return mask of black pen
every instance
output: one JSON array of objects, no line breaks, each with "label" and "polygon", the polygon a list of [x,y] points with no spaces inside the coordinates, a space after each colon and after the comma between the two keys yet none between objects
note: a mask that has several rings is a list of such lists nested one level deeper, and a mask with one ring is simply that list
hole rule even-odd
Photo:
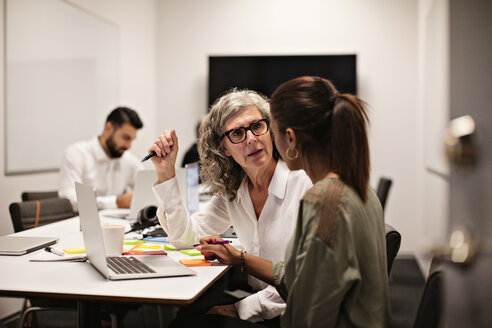
[{"label": "black pen", "polygon": [[50,252],[59,256],[64,256],[65,254],[64,252],[49,246],[47,246],[46,248],[45,246],[45,251]]},{"label": "black pen", "polygon": [[152,151],[152,152],[146,155],[141,161],[142,162],[143,162],[149,159],[154,156],[156,156],[156,155],[155,151]]}]

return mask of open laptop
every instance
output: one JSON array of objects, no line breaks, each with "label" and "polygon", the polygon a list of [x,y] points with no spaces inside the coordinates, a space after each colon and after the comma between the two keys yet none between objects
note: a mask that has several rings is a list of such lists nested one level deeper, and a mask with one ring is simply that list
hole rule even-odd
[{"label": "open laptop", "polygon": [[136,180],[131,203],[130,208],[130,212],[127,218],[130,219],[137,219],[138,214],[144,207],[149,206],[158,206],[157,201],[152,189],[153,184],[157,181],[156,172],[152,169],[147,169],[143,170],[139,170],[137,173]]},{"label": "open laptop", "polygon": [[198,163],[189,163],[191,164],[186,164],[185,168],[176,168],[176,176],[182,199],[186,205],[190,215],[198,211],[199,209],[199,168]]},{"label": "open laptop", "polygon": [[157,201],[152,189],[153,184],[157,181],[155,170],[151,169],[144,169],[138,171],[136,176],[132,199],[130,206],[130,210],[123,213],[119,212],[112,212],[106,213],[107,216],[112,217],[122,218],[132,220],[137,220],[139,211],[148,206],[158,206]]},{"label": "open laptop", "polygon": [[120,256],[112,257],[106,257],[100,219],[97,207],[96,197],[94,189],[90,186],[75,182],[80,220],[87,257],[92,265],[104,276],[110,280],[132,279],[177,276],[195,275],[196,273],[187,267],[178,263],[167,256],[159,255]]}]

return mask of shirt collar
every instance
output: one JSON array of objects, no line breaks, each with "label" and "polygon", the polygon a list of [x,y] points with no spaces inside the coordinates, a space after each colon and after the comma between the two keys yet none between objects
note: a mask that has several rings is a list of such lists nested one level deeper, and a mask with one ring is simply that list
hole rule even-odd
[{"label": "shirt collar", "polygon": [[92,146],[92,148],[94,152],[94,156],[97,162],[108,162],[111,160],[108,155],[107,155],[100,142],[98,137],[96,136],[91,140]]},{"label": "shirt collar", "polygon": [[[268,189],[269,194],[273,195],[282,200],[285,196],[288,177],[290,171],[284,161],[278,159],[277,164]],[[239,202],[245,196],[248,191],[248,177],[245,175],[238,189],[237,194],[237,198]]]},{"label": "shirt collar", "polygon": [[287,185],[288,178],[290,171],[287,166],[285,162],[281,160],[278,160],[275,171],[269,186],[269,193],[275,196],[280,199],[283,199],[285,196]]}]

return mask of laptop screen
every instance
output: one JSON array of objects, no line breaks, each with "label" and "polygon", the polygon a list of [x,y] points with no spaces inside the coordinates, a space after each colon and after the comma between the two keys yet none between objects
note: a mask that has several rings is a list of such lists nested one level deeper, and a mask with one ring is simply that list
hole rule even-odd
[{"label": "laptop screen", "polygon": [[134,191],[133,192],[132,202],[131,202],[129,218],[132,219],[136,219],[140,210],[147,206],[158,206],[157,201],[154,195],[152,187],[157,179],[156,175],[155,170],[151,169],[144,170],[139,170],[137,173]]},{"label": "laptop screen", "polygon": [[103,275],[107,277],[109,273],[106,262],[106,255],[100,221],[95,193],[93,187],[76,182],[75,183],[76,193],[79,206],[79,215],[80,221],[86,253],[90,263],[98,269]]},{"label": "laptop screen", "polygon": [[188,211],[190,215],[198,211],[199,209],[199,167],[197,163],[191,164],[186,164],[186,183],[187,205]]}]

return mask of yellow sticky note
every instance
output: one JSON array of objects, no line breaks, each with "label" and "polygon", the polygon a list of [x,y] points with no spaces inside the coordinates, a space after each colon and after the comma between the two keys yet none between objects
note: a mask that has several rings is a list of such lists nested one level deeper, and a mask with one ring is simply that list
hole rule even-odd
[{"label": "yellow sticky note", "polygon": [[197,256],[202,255],[201,252],[195,249],[184,249],[186,250],[181,250],[180,252],[187,255],[192,256]]},{"label": "yellow sticky note", "polygon": [[137,248],[140,249],[162,249],[162,245],[152,244],[147,244],[145,245],[141,245]]},{"label": "yellow sticky note", "polygon": [[64,248],[63,250],[68,254],[78,254],[85,253],[85,247],[77,247],[75,248]]},{"label": "yellow sticky note", "polygon": [[164,247],[165,250],[176,251],[177,249],[176,247],[170,244],[165,244]]}]

